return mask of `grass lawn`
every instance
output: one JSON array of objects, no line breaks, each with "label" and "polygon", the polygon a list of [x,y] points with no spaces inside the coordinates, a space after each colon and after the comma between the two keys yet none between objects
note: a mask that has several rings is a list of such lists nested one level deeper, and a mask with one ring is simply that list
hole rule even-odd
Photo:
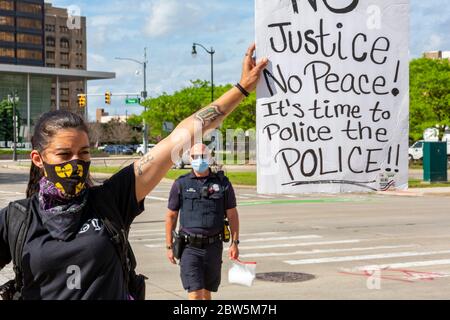
[{"label": "grass lawn", "polygon": [[409,182],[409,187],[412,188],[427,188],[446,187],[450,187],[450,182],[436,183],[428,183],[421,181],[423,180],[415,179],[410,179]]},{"label": "grass lawn", "polygon": [[[11,149],[0,149],[0,155],[11,155],[13,154],[13,150]],[[30,153],[30,151],[21,150],[17,150],[17,154],[20,155],[29,155]]]},{"label": "grass lawn", "polygon": [[[256,186],[256,172],[230,172],[226,175],[230,180],[232,184],[239,185],[243,185]],[[186,169],[172,169],[164,176],[168,179],[175,180],[180,176],[190,172],[192,170]],[[121,167],[95,167],[95,166],[90,169],[92,173],[102,173],[113,174],[119,171]]]},{"label": "grass lawn", "polygon": [[[227,176],[230,180],[232,184],[239,185],[243,185],[256,186],[256,173],[254,172],[230,172],[226,174],[228,175]],[[171,170],[170,170],[166,176],[166,178],[171,179],[175,179],[182,175],[187,173],[191,171],[188,169],[183,169],[181,170],[175,169]]]},{"label": "grass lawn", "polygon": [[116,174],[114,173],[116,173],[122,169],[121,167],[112,166],[110,167],[103,167],[105,166],[99,167],[95,166],[91,166],[90,168],[90,172],[95,173]]}]

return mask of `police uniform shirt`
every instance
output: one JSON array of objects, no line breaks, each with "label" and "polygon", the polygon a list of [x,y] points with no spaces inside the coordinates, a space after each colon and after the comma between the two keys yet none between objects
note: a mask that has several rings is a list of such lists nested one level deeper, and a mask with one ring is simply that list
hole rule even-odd
[{"label": "police uniform shirt", "polygon": [[[181,207],[181,187],[177,180],[173,184],[169,195],[168,204],[168,209],[172,211],[179,211]],[[225,199],[226,197],[225,209],[227,210],[236,208],[236,199],[234,189],[230,181],[226,191]],[[192,234],[201,234],[209,236],[214,235],[223,231],[222,229],[215,230],[211,230],[199,228],[191,228],[189,229],[183,228],[183,231]],[[189,179],[193,179],[197,183],[199,188],[201,188],[209,177],[214,174],[210,170],[210,175],[206,177],[197,177],[192,170],[191,173],[185,178]]]}]

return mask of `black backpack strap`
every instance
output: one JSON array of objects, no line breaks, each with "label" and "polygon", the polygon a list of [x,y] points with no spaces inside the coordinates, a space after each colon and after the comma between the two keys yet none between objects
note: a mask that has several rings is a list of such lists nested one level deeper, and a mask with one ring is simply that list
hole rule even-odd
[{"label": "black backpack strap", "polygon": [[129,279],[129,273],[132,269],[131,261],[130,261],[129,257],[128,247],[129,243],[128,242],[127,233],[123,226],[119,224],[113,219],[111,217],[103,216],[102,219],[106,229],[107,230],[119,256],[122,266],[124,273],[126,285],[128,285]]},{"label": "black backpack strap", "polygon": [[128,239],[129,227],[126,227],[122,217],[109,212],[108,210],[105,210],[100,214],[93,208],[96,213],[102,221],[116,249],[118,255],[121,262],[123,271],[124,273],[125,287],[129,288],[130,280],[130,275],[135,269],[137,265],[136,259]]},{"label": "black backpack strap", "polygon": [[109,234],[121,262],[124,275],[125,286],[128,290],[128,293],[136,300],[145,300],[145,282],[148,278],[142,274],[137,275],[135,271],[137,265],[137,261],[128,238],[130,227],[125,224],[121,216],[111,213],[107,210],[103,211],[101,215],[99,215],[94,208],[94,211],[100,218]]},{"label": "black backpack strap", "polygon": [[16,201],[9,204],[6,218],[6,222],[9,246],[13,264],[13,268],[15,275],[15,281],[16,291],[20,296],[23,286],[23,275],[22,260],[23,250],[30,225],[32,216],[30,211],[31,205],[31,199],[26,199],[24,200]]}]

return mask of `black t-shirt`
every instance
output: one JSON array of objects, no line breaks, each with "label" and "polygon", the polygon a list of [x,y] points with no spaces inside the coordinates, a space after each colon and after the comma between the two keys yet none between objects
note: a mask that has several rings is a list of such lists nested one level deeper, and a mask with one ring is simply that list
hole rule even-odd
[{"label": "black t-shirt", "polygon": [[[38,201],[32,201],[32,220],[23,252],[23,266],[24,280],[23,297],[27,300],[41,299],[50,300],[119,300],[128,299],[128,293],[124,283],[122,265],[108,234],[103,224],[96,213],[102,210],[110,210],[120,215],[127,226],[131,225],[136,216],[144,211],[143,202],[138,203],[136,199],[135,186],[135,177],[133,164],[113,176],[101,186],[91,188],[88,193],[88,199],[87,204],[83,211],[78,233],[66,242],[54,239],[42,223],[39,213]],[[11,259],[9,249],[7,231],[5,227],[6,209],[0,211],[0,265],[9,263]]]}]

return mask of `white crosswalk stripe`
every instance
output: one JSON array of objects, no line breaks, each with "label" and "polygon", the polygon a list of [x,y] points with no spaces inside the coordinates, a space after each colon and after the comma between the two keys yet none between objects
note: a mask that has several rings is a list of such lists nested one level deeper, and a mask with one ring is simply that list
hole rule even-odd
[{"label": "white crosswalk stripe", "polygon": [[[272,199],[280,199],[285,198],[294,199],[298,198],[297,196],[293,195],[286,194],[274,195],[263,194],[251,193],[236,193],[236,198],[239,200]],[[164,201],[168,201],[168,197],[170,192],[170,190],[153,190],[150,195],[145,198],[149,200]]]},{"label": "white crosswalk stripe", "polygon": [[334,253],[345,252],[362,251],[366,251],[390,249],[406,248],[417,247],[417,245],[400,245],[396,246],[387,246],[365,247],[352,248],[330,249],[317,249],[305,251],[283,252],[259,253],[247,254],[243,254],[239,255],[243,258],[266,257],[286,256],[293,255],[310,255],[315,254]]},{"label": "white crosswalk stripe", "polygon": [[423,256],[432,255],[449,254],[450,250],[444,250],[440,251],[420,252],[408,252],[390,253],[386,253],[370,255],[353,256],[335,257],[320,258],[316,259],[292,260],[287,260],[283,262],[293,265],[318,264],[336,262],[344,262],[365,260],[382,259],[393,258],[406,257]]},{"label": "white crosswalk stripe", "polygon": [[0,277],[0,285],[1,285],[15,278],[14,273],[14,272],[12,268],[12,264],[11,264],[7,266],[6,266],[1,270]]},{"label": "white crosswalk stripe", "polygon": [[273,196],[257,194],[242,194],[243,196],[253,198],[271,199],[272,199],[276,198]]},{"label": "white crosswalk stripe", "polygon": [[146,196],[146,199],[151,200],[166,201],[168,201],[168,198],[159,197],[151,196]]},{"label": "white crosswalk stripe", "polygon": [[[143,237],[148,236],[145,234],[133,234],[135,233],[129,235],[130,238]],[[163,232],[159,233],[153,233],[152,236],[165,236],[165,233]]]},{"label": "white crosswalk stripe", "polygon": [[[450,266],[450,250],[430,250],[418,244],[407,242],[408,237],[401,240],[394,238],[376,238],[345,239],[315,234],[301,234],[291,231],[269,231],[246,233],[240,235],[241,245],[239,246],[241,259],[255,259],[260,265],[269,262],[273,266],[274,260],[279,263],[293,266],[300,265],[324,265],[336,270],[353,263],[363,261],[370,261],[371,265],[348,267],[354,271],[369,270],[375,268],[402,268],[436,266]],[[164,230],[156,228],[154,229],[137,229],[133,231],[129,241],[144,245],[147,249],[159,250],[165,247]],[[309,256],[315,256],[303,259],[282,259],[291,256]],[[428,257],[441,255],[440,259],[427,259]],[[413,257],[424,257],[419,261],[411,261]],[[362,255],[348,255],[360,251]],[[295,248],[306,248],[301,250]],[[389,258],[393,260],[390,264]]]},{"label": "white crosswalk stripe", "polygon": [[[239,246],[240,250],[247,250],[262,249],[285,248],[297,247],[308,246],[322,246],[326,245],[347,244],[353,244],[361,242],[361,240],[357,239],[351,239],[347,240],[327,241],[314,242],[288,243],[283,243],[266,245],[246,246],[243,245]],[[245,243],[244,240],[243,243]]]},{"label": "white crosswalk stripe", "polygon": [[370,265],[353,268],[352,271],[360,271],[369,270],[384,269],[388,268],[393,269],[407,268],[416,267],[435,266],[450,265],[450,259],[443,259],[439,260],[417,261],[401,263],[384,264],[376,265]]},{"label": "white crosswalk stripe", "polygon": [[298,236],[294,236],[276,237],[260,238],[256,238],[246,239],[245,242],[259,242],[274,241],[287,240],[306,239],[319,239],[323,237],[316,235],[300,235]]},{"label": "white crosswalk stripe", "polygon": [[[285,198],[294,199],[298,197],[291,195],[270,195],[250,194],[237,194],[236,197],[239,200],[243,200],[270,199],[276,199]],[[149,200],[164,201],[168,201],[168,196],[169,192],[157,191],[153,191],[150,195],[145,198]],[[167,197],[162,196],[167,194]],[[156,193],[158,195],[153,195]]]},{"label": "white crosswalk stripe", "polygon": [[130,233],[134,234],[135,233],[143,233],[150,234],[154,232],[160,233],[158,232],[164,232],[164,229],[131,229]]}]

